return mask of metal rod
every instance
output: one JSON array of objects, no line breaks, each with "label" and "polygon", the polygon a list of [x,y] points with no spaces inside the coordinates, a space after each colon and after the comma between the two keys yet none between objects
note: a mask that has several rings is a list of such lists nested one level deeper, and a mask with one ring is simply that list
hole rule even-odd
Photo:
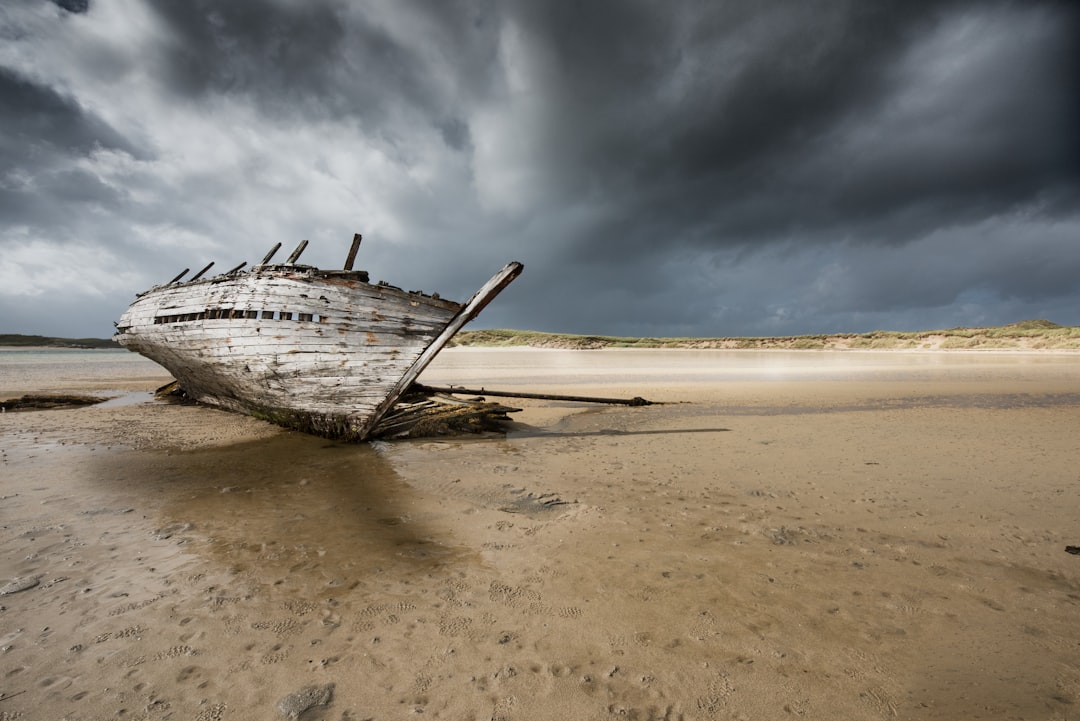
[{"label": "metal rod", "polygon": [[186,268],[170,281],[165,285],[170,285],[177,282],[184,276],[189,272],[189,268]]},{"label": "metal rod", "polygon": [[286,264],[290,265],[296,262],[307,246],[309,241],[305,239],[303,240],[288,258]]},{"label": "metal rod", "polygon": [[225,273],[224,275],[231,275],[235,273],[247,265],[246,261],[245,261]]},{"label": "metal rod", "polygon": [[266,265],[281,247],[282,245],[279,241],[266,255],[261,261],[261,265]]},{"label": "metal rod", "polygon": [[210,269],[214,264],[213,260],[211,262],[190,279],[189,282],[192,282],[198,279]]},{"label": "metal rod", "polygon": [[421,392],[481,395],[548,400],[580,402],[634,406],[654,405],[656,403],[637,397],[630,399],[619,399],[550,394],[540,394],[532,393],[460,388],[454,387],[435,387],[417,384],[413,388]]},{"label": "metal rod", "polygon": [[349,271],[353,270],[354,263],[362,238],[361,234],[357,233],[354,234],[352,244],[343,269]]}]

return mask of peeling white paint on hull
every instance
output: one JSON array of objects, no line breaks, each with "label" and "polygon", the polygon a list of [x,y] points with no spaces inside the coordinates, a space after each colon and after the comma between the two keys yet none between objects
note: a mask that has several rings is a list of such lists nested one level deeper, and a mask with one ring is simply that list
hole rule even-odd
[{"label": "peeling white paint on hull", "polygon": [[270,420],[281,425],[332,438],[360,441],[368,437],[375,425],[452,336],[523,270],[520,263],[510,263],[488,281],[468,302],[463,304],[382,284],[370,284],[364,271],[326,271],[299,265],[260,265],[247,272],[232,272],[212,278],[157,286],[139,296],[118,321],[116,341],[166,367],[190,397],[208,404]]}]

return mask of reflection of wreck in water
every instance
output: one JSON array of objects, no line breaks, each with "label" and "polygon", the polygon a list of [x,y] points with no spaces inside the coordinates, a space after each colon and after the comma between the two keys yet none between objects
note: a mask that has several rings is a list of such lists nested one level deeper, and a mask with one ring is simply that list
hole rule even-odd
[{"label": "reflection of wreck in water", "polygon": [[409,392],[417,377],[454,335],[523,270],[521,263],[510,262],[463,304],[416,291],[408,292],[382,282],[370,284],[367,272],[351,269],[361,239],[357,234],[343,270],[324,270],[295,263],[308,243],[304,241],[283,264],[270,263],[280,243],[259,264],[245,271],[244,264],[218,276],[202,278],[213,263],[183,283],[187,270],[169,282],[139,294],[117,323],[116,342],[157,362],[171,372],[186,395],[198,401],[263,418],[287,427],[348,441],[408,433],[435,417],[453,416],[469,424],[493,415],[504,418],[509,409],[495,404],[435,405],[428,399],[394,407]]}]

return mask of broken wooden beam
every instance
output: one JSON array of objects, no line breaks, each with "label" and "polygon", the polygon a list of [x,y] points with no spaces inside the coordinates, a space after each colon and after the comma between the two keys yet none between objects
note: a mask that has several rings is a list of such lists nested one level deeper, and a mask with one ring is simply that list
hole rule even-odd
[{"label": "broken wooden beam", "polygon": [[287,265],[295,264],[307,246],[309,241],[305,239],[303,240],[288,258],[286,261]]},{"label": "broken wooden beam", "polygon": [[463,394],[475,395],[549,400],[635,406],[653,405],[657,403],[638,397],[624,399],[578,396],[558,394],[545,394],[479,389],[472,389],[453,387],[435,387],[417,384],[412,387],[419,392],[432,393]]},{"label": "broken wooden beam", "polygon": [[512,419],[507,415],[521,410],[493,402],[464,400],[444,395],[430,395],[419,393],[412,393],[396,404],[379,422],[372,430],[371,437],[383,439],[398,438],[417,438],[505,430],[504,424]]},{"label": "broken wooden beam", "polygon": [[192,282],[199,279],[201,277],[214,265],[214,261],[212,261],[192,277],[188,282]]},{"label": "broken wooden beam", "polygon": [[262,260],[260,264],[265,265],[269,263],[272,258],[281,247],[283,243],[277,242],[279,243],[275,244]]},{"label": "broken wooden beam", "polygon": [[186,268],[171,280],[165,285],[171,285],[177,282],[189,272],[189,268]]},{"label": "broken wooden beam", "polygon": [[349,271],[353,270],[355,260],[362,238],[361,234],[355,233],[353,239],[352,244],[344,266],[344,270]]}]

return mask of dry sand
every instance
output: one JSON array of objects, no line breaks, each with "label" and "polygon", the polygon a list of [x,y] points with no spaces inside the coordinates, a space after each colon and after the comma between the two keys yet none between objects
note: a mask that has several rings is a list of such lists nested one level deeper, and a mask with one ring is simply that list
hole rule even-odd
[{"label": "dry sand", "polygon": [[[1075,719],[1080,712],[1080,558],[1063,550],[1079,543],[1080,356],[1042,354],[898,354],[475,350],[451,349],[423,381],[675,401],[669,405],[633,409],[526,400],[509,435],[344,446],[211,409],[121,401],[101,407],[0,415],[0,696],[0,721],[15,719],[499,719]],[[151,363],[89,372],[0,375],[0,397],[45,390],[149,390],[166,379]]]}]

